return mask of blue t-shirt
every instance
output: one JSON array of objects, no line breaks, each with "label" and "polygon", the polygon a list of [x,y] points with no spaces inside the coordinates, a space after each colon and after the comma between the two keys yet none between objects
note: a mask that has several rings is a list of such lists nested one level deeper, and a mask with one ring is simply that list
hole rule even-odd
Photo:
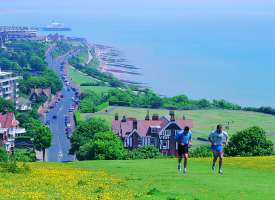
[{"label": "blue t-shirt", "polygon": [[191,131],[187,132],[184,132],[184,130],[179,130],[178,132],[177,130],[176,137],[176,141],[180,144],[186,145],[190,143],[189,142],[192,138],[192,133]]}]

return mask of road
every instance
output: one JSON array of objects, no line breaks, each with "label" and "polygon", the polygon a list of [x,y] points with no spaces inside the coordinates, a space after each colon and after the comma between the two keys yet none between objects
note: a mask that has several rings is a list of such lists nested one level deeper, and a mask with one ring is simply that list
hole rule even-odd
[{"label": "road", "polygon": [[[46,161],[51,162],[64,162],[73,161],[75,158],[75,156],[69,154],[69,150],[71,146],[70,143],[70,139],[67,137],[65,129],[66,129],[65,120],[65,116],[68,116],[72,121],[72,113],[69,112],[70,107],[74,104],[72,97],[75,97],[75,92],[71,90],[69,86],[67,87],[64,83],[64,86],[61,92],[61,96],[64,96],[55,105],[52,109],[49,109],[49,112],[45,114],[43,119],[44,123],[48,122],[48,125],[51,130],[53,135],[51,147],[46,150]],[[69,53],[56,59],[52,59],[51,50],[46,52],[46,61],[48,62],[49,68],[55,71],[61,79],[65,71],[59,69],[64,67],[64,62],[66,63],[68,59],[74,52]]]}]

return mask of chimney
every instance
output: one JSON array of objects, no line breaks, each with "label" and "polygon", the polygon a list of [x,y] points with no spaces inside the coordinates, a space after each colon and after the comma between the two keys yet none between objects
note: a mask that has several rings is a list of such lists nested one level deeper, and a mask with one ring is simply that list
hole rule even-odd
[{"label": "chimney", "polygon": [[170,121],[175,121],[175,112],[171,110],[169,113],[170,117]]},{"label": "chimney", "polygon": [[127,120],[126,116],[124,115],[122,118],[121,122],[126,122]]},{"label": "chimney", "polygon": [[152,120],[156,121],[159,120],[159,115],[157,114],[153,114],[152,119]]},{"label": "chimney", "polygon": [[137,127],[138,123],[136,119],[134,119],[133,122],[133,130],[137,130]]},{"label": "chimney", "polygon": [[147,113],[145,117],[145,120],[149,121],[150,119],[149,110],[147,110]]}]

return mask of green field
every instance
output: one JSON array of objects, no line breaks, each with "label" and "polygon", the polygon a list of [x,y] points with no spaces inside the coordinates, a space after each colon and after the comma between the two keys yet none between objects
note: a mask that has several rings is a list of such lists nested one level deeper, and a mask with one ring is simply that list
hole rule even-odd
[{"label": "green field", "polygon": [[[88,75],[83,73],[71,66],[68,69],[68,73],[72,80],[75,84],[80,85],[84,83],[97,83],[98,81],[94,78]],[[97,93],[101,93],[106,92],[112,88],[105,86],[80,86],[81,90],[82,91],[89,90],[93,91]]]},{"label": "green field", "polygon": [[143,200],[231,200],[270,200],[274,199],[275,193],[275,157],[249,157],[225,158],[224,171],[224,175],[213,174],[210,170],[211,158],[191,158],[187,174],[177,173],[177,159],[171,159],[148,160],[108,161],[95,161],[75,162],[62,164],[52,163],[29,163],[30,171],[19,174],[14,174],[3,172],[0,173],[0,199],[6,200],[13,199],[28,200],[26,199],[49,200],[55,199],[64,200],[84,200],[88,199],[109,200],[126,200],[130,199]]},{"label": "green field", "polygon": [[[229,130],[227,130],[229,134],[233,134],[237,131],[253,126],[259,126],[263,128],[267,133],[268,138],[275,142],[275,116],[264,114],[252,112],[237,111],[223,110],[189,110],[185,111],[176,111],[176,119],[182,119],[183,114],[188,119],[192,119],[194,123],[193,134],[194,138],[201,137],[207,137],[210,131],[219,123],[225,124],[230,120]],[[119,113],[120,119],[124,115],[128,117],[135,117],[138,119],[144,119],[148,109],[137,108],[123,107],[109,107],[107,113],[106,110],[93,114],[81,114],[82,119],[86,119],[92,116],[98,116],[104,118],[111,124],[111,121],[114,119],[115,113]],[[150,114],[157,113],[161,116],[166,116],[170,113],[168,110],[160,109],[149,109]]]}]

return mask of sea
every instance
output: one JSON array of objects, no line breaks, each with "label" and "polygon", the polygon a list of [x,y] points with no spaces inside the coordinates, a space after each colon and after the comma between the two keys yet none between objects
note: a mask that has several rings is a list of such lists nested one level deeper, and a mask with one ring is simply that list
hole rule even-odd
[{"label": "sea", "polygon": [[144,83],[161,95],[170,96],[184,94],[194,99],[204,98],[209,99],[224,99],[245,106],[270,106],[275,107],[275,0],[269,0],[184,0],[102,0],[98,1],[92,0],[14,0],[10,1],[0,0],[0,25],[10,25],[45,26],[53,20],[64,23],[73,29],[67,35],[87,38],[90,42],[111,46],[121,51],[130,63],[140,68],[141,76],[132,76],[127,78]]}]

